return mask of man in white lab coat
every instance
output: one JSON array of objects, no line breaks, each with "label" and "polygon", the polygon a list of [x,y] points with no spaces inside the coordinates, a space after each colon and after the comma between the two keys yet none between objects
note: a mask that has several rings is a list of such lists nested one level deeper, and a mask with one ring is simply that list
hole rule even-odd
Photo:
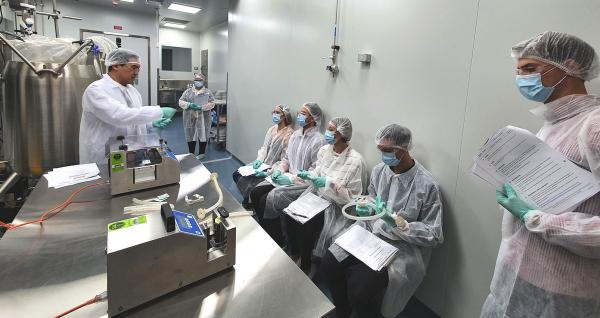
[{"label": "man in white lab coat", "polygon": [[139,56],[134,52],[119,48],[108,54],[105,64],[108,68],[108,73],[104,74],[103,78],[94,82],[88,86],[83,95],[82,102],[83,113],[80,124],[79,145],[79,157],[80,163],[105,163],[105,144],[110,137],[147,134],[152,127],[162,129],[168,125],[176,111],[172,108],[155,106],[142,106],[142,97],[135,87],[131,85],[137,76],[141,66]]}]

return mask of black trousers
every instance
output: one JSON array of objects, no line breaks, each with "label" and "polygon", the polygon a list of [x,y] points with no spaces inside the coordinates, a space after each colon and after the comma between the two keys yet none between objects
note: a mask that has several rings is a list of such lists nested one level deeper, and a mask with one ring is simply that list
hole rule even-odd
[{"label": "black trousers", "polygon": [[322,261],[320,268],[329,288],[330,289],[338,318],[343,318],[350,317],[353,311],[358,317],[380,317],[380,305],[376,298],[376,296],[387,287],[388,281],[387,267],[379,271],[374,271],[355,257],[351,255],[341,262],[337,261],[331,252],[327,251]]},{"label": "black trousers", "polygon": [[[202,142],[198,141],[200,147],[199,148],[199,154],[205,154],[207,145],[207,142]],[[195,152],[196,141],[186,143],[188,144],[189,153],[194,154]]]},{"label": "black trousers", "polygon": [[319,234],[323,227],[324,219],[324,213],[319,213],[319,214],[303,224],[286,215],[284,215],[287,228],[288,239],[290,244],[289,251],[291,255],[299,254],[301,259],[301,269],[308,270],[311,268],[311,261],[312,251],[314,248]]},{"label": "black trousers", "polygon": [[266,200],[268,195],[270,191],[276,188],[270,184],[262,184],[256,186],[250,193],[250,198],[252,203],[252,207],[255,213],[255,219],[280,247],[285,245],[285,241],[283,237],[281,222],[280,218],[270,219],[263,219],[266,204]]}]

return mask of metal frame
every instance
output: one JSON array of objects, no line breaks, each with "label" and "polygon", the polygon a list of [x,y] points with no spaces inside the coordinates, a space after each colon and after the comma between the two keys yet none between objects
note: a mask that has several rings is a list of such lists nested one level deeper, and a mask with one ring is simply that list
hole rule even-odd
[{"label": "metal frame", "polygon": [[148,104],[152,104],[151,97],[151,60],[152,62],[151,55],[151,49],[150,38],[149,36],[145,36],[128,34],[102,31],[86,29],[80,29],[80,40],[83,41],[83,33],[85,32],[98,34],[105,35],[114,35],[118,36],[135,38],[146,39],[148,44],[148,68],[147,66],[148,72]]}]

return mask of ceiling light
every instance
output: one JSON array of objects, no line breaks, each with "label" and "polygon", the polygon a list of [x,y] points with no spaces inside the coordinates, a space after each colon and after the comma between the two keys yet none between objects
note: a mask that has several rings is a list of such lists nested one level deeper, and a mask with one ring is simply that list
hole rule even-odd
[{"label": "ceiling light", "polygon": [[175,3],[173,3],[169,5],[168,9],[182,12],[194,14],[202,10],[201,9],[201,8]]},{"label": "ceiling light", "polygon": [[125,2],[132,3],[135,1],[133,0],[120,0],[120,2]]},{"label": "ceiling light", "polygon": [[182,29],[186,28],[186,25],[171,23],[165,23],[164,26],[166,27],[170,27],[175,28]]}]

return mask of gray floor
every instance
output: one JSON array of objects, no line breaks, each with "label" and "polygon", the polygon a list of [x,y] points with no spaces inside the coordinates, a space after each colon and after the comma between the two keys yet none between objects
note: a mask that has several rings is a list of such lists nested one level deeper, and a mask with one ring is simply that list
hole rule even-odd
[{"label": "gray floor", "polygon": [[[240,202],[242,201],[242,196],[236,186],[232,179],[232,173],[238,169],[243,163],[238,160],[227,151],[218,147],[212,142],[207,146],[206,158],[201,160],[210,172],[217,172],[219,175],[219,181]],[[167,141],[170,148],[177,154],[181,154],[188,153],[188,147],[184,137],[181,113],[178,113],[173,119],[173,123],[161,132],[161,137]],[[413,297],[409,302],[403,312],[395,318],[438,318],[438,316],[420,301]],[[321,290],[331,299],[330,294],[326,286],[322,283],[322,279],[317,276],[314,281]],[[198,146],[196,146],[196,153],[198,150]]]}]

